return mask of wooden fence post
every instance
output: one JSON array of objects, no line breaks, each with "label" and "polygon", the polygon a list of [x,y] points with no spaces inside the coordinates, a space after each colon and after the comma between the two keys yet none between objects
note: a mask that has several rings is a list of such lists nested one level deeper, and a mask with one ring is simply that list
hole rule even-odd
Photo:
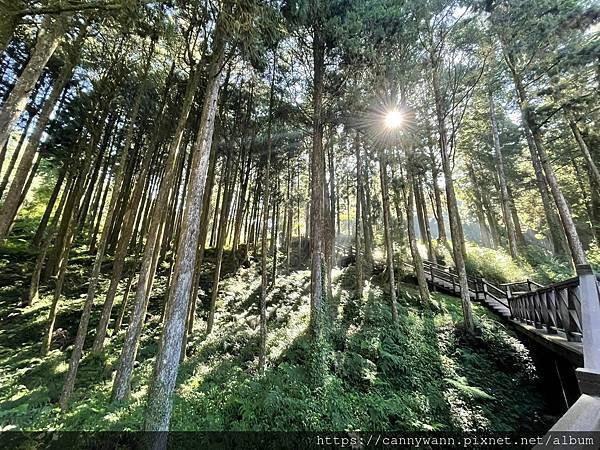
[{"label": "wooden fence post", "polygon": [[483,299],[486,300],[487,300],[488,289],[486,280],[482,277],[481,279],[483,295]]},{"label": "wooden fence post", "polygon": [[455,285],[455,279],[453,275],[450,271],[449,269],[449,273],[452,283],[452,292],[454,293],[456,292]]}]

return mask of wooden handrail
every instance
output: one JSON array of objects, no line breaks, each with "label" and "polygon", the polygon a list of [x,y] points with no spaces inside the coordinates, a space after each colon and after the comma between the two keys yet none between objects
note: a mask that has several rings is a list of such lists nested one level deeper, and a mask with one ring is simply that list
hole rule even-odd
[{"label": "wooden handrail", "polygon": [[504,296],[506,296],[506,291],[504,291],[492,283],[491,283],[486,280],[487,285],[492,289]]},{"label": "wooden handrail", "polygon": [[536,282],[533,280],[528,279],[527,282],[528,282],[538,287],[543,287],[545,286],[541,284]]},{"label": "wooden handrail", "polygon": [[[583,322],[581,314],[581,307],[580,276],[546,286],[529,279],[521,282],[495,284],[481,277],[467,277],[470,296],[474,293],[476,299],[482,299],[490,306],[500,305],[509,309],[511,318],[534,326],[538,328],[546,328],[548,333],[564,333],[568,341],[581,341],[583,333]],[[460,290],[457,273],[452,268],[423,260],[425,271],[433,285],[448,289],[455,293]],[[527,290],[523,292],[517,292],[511,288],[519,285],[523,286],[527,285]],[[414,269],[411,264],[404,264]],[[597,279],[600,283],[600,275]]]},{"label": "wooden handrail", "polygon": [[583,334],[581,312],[581,300],[579,296],[579,278],[577,277],[534,290],[522,293],[508,300],[513,318],[520,321],[534,326],[538,328],[546,328],[548,333],[555,334],[560,331],[564,332],[568,341],[580,341]]},{"label": "wooden handrail", "polygon": [[497,297],[490,293],[487,293],[487,296],[491,297],[491,298],[499,303],[503,306],[510,309],[509,303],[503,299]]}]

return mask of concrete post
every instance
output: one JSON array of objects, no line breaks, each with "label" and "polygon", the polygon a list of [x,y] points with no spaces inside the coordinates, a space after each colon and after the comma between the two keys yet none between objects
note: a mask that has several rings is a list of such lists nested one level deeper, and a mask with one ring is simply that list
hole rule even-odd
[{"label": "concrete post", "polygon": [[589,265],[577,265],[576,269],[579,279],[578,295],[581,303],[581,315],[583,338],[584,368],[600,374],[600,299],[596,277]]}]

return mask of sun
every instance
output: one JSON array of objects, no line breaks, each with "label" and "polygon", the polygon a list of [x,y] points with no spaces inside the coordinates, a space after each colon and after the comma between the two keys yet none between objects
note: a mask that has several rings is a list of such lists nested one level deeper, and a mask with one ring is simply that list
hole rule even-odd
[{"label": "sun", "polygon": [[395,129],[401,126],[403,122],[403,116],[401,112],[397,110],[391,110],[386,113],[385,118],[385,124],[387,128],[391,129]]}]

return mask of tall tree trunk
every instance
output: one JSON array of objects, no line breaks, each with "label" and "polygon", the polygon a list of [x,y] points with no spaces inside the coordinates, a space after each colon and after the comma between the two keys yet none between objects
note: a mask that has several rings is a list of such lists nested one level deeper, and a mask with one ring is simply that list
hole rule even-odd
[{"label": "tall tree trunk", "polygon": [[221,166],[221,172],[219,178],[217,193],[213,214],[213,218],[211,228],[210,240],[209,243],[210,247],[214,247],[216,245],[217,235],[217,229],[220,206],[222,203],[222,193],[224,188],[225,172],[225,162],[223,162]]},{"label": "tall tree trunk", "polygon": [[491,230],[486,221],[481,192],[479,188],[479,181],[476,177],[472,164],[469,163],[467,169],[468,174],[472,187],[473,201],[475,208],[475,212],[480,230],[481,242],[483,246],[490,248],[494,247],[494,241]]},{"label": "tall tree trunk", "polygon": [[365,251],[366,261],[369,267],[373,268],[373,257],[372,253],[374,248],[374,239],[372,219],[372,213],[373,209],[371,203],[371,194],[369,181],[371,177],[369,165],[369,156],[365,149],[366,158],[363,161],[365,162],[364,169],[362,189],[363,195],[361,201],[365,202],[361,205],[363,214],[365,246]]},{"label": "tall tree trunk", "polygon": [[518,259],[518,244],[517,237],[511,213],[510,199],[508,193],[503,157],[501,150],[493,94],[491,90],[488,91],[489,112],[492,131],[495,158],[497,166],[497,170],[500,186],[500,192],[502,212],[504,223],[506,228],[510,254],[513,259]]},{"label": "tall tree trunk", "polygon": [[[596,228],[595,229],[593,208],[591,199],[592,195],[588,190],[584,183],[584,177],[580,170],[575,158],[574,157],[571,161],[575,174],[579,188],[581,202],[584,203],[588,219],[588,223],[590,230],[590,234],[592,235],[592,239],[598,243],[599,239]],[[589,180],[593,182],[593,180]]]},{"label": "tall tree trunk", "polygon": [[216,249],[217,251],[215,264],[215,268],[213,272],[213,279],[209,314],[207,324],[207,335],[212,332],[216,307],[216,302],[219,290],[219,284],[226,234],[226,227],[228,220],[230,202],[234,187],[235,181],[235,176],[231,177],[231,167],[234,157],[233,153],[227,156],[227,161],[223,169],[225,178],[224,182],[223,199],[220,210],[217,233]]},{"label": "tall tree trunk", "polygon": [[[28,111],[28,118],[18,141],[17,145],[12,153],[11,158],[7,167],[3,175],[2,180],[0,184],[0,199],[1,199],[8,184],[14,168],[18,159],[22,147],[26,137],[27,137],[31,125],[36,114],[32,111]],[[7,147],[8,143],[4,145]]]},{"label": "tall tree trunk", "polygon": [[417,205],[417,212],[420,208],[421,212],[424,235],[424,242],[427,246],[428,260],[437,264],[437,260],[432,240],[429,224],[429,219],[427,211],[427,206],[423,192],[424,186],[419,176],[413,176],[415,202]]},{"label": "tall tree trunk", "polygon": [[30,171],[28,175],[24,186],[18,201],[19,208],[23,204],[35,177],[40,163],[40,159],[41,159],[39,154],[37,154]]},{"label": "tall tree trunk", "polygon": [[514,59],[510,53],[505,52],[505,59],[511,72],[517,93],[522,115],[530,132],[533,139],[534,147],[537,151],[540,163],[544,171],[548,185],[554,199],[567,240],[574,266],[587,264],[585,253],[577,232],[569,207],[561,191],[553,169],[551,165],[543,142],[541,129],[537,125],[532,111],[528,106],[527,95],[521,79],[516,69]]},{"label": "tall tree trunk", "polygon": [[[323,165],[324,195],[324,199],[323,203],[324,207],[324,254],[326,270],[325,273],[325,279],[326,297],[328,300],[327,309],[332,321],[335,316],[333,314],[334,310],[337,309],[333,303],[333,299],[331,277],[331,272],[333,260],[333,254],[334,242],[332,237],[335,233],[334,229],[335,224],[332,220],[331,210],[332,206],[331,203],[330,186],[327,182],[326,173],[326,161]],[[328,157],[326,155],[327,151],[326,150],[324,157]]]},{"label": "tall tree trunk", "polygon": [[68,214],[63,214],[64,232],[57,250],[58,274],[52,303],[50,309],[47,328],[46,335],[42,343],[42,354],[45,355],[49,352],[51,346],[53,333],[58,310],[58,303],[61,296],[68,263],[68,258],[74,236],[77,215],[80,208],[84,184],[86,176],[90,169],[92,152],[95,147],[95,139],[92,137],[88,143],[84,158],[81,165],[81,170],[71,193],[71,197],[65,210]]},{"label": "tall tree trunk", "polygon": [[290,159],[288,159],[288,176],[286,206],[286,212],[287,216],[286,225],[286,245],[285,249],[286,257],[286,268],[289,273],[291,269],[291,251],[292,247],[291,245],[293,229],[293,214],[294,210],[293,199],[291,193],[293,183],[293,179],[292,170],[290,166]]},{"label": "tall tree trunk", "polygon": [[398,323],[398,314],[396,302],[396,292],[394,268],[394,255],[390,219],[389,193],[387,171],[387,160],[383,150],[381,150],[379,159],[380,169],[380,178],[382,195],[384,230],[384,237],[387,260],[387,267],[389,282],[390,304],[394,323]]},{"label": "tall tree trunk", "polygon": [[89,245],[89,253],[97,252],[97,241],[102,221],[103,214],[110,189],[110,179],[106,180],[103,178],[103,182],[101,188],[101,197],[100,202],[97,209],[97,216],[92,222],[93,228],[91,234]]},{"label": "tall tree trunk", "polygon": [[[103,159],[105,159],[98,181],[96,184],[95,192],[92,199],[90,209],[91,212],[83,225],[87,227],[88,234],[91,237],[96,222],[99,220],[103,210],[100,206],[105,189],[105,187],[108,188],[106,180],[111,159],[109,154]],[[90,251],[93,249],[90,245]]]},{"label": "tall tree trunk", "polygon": [[74,389],[75,381],[78,368],[82,356],[91,313],[106,248],[110,232],[110,226],[113,220],[119,196],[122,188],[134,133],[134,126],[137,119],[144,91],[144,85],[147,78],[156,42],[152,42],[142,73],[141,80],[134,99],[124,145],[118,166],[116,170],[114,184],[105,222],[91,274],[87,293],[83,308],[65,381],[59,401],[60,408],[64,411],[68,408],[69,401]]},{"label": "tall tree trunk", "polygon": [[[247,202],[246,198],[248,185],[252,166],[251,161],[253,147],[253,143],[251,142],[247,151],[247,157],[240,173],[241,178],[240,191],[238,197],[237,208],[235,217],[232,250],[233,257],[239,260],[238,249],[240,243],[242,224],[246,208]],[[244,150],[246,145],[242,144],[244,148]]]},{"label": "tall tree trunk", "polygon": [[430,152],[432,179],[432,188],[434,196],[435,210],[435,214],[438,227],[438,242],[443,245],[447,242],[447,238],[441,195],[440,188],[438,184],[439,174],[439,170],[432,150],[430,147]]},{"label": "tall tree trunk", "polygon": [[32,274],[27,300],[26,304],[31,305],[39,299],[39,284],[44,262],[48,249],[55,234],[58,222],[60,218],[74,181],[73,174],[69,174],[67,182],[60,201],[49,227],[42,232],[40,240],[38,253]]},{"label": "tall tree trunk", "polygon": [[510,210],[517,240],[518,246],[525,246],[525,239],[522,230],[518,213],[516,208],[513,194],[511,186],[507,184],[507,194],[508,192]]},{"label": "tall tree trunk", "polygon": [[451,237],[453,245],[453,252],[456,270],[458,275],[461,294],[461,303],[465,330],[470,333],[474,333],[474,324],[465,263],[465,253],[464,240],[452,175],[445,118],[444,100],[442,97],[439,78],[439,62],[435,56],[432,56],[433,69],[432,80],[434,95],[443,172],[445,180],[448,213],[449,217]]},{"label": "tall tree trunk", "polygon": [[[0,111],[0,149],[7,142],[10,132],[26,105],[27,100],[37,81],[42,73],[45,66],[57,47],[61,36],[64,31],[66,17],[60,16],[55,17],[47,14],[44,18],[37,36],[36,44],[32,50],[31,55],[27,64]],[[0,233],[0,238],[2,238],[2,233]]]},{"label": "tall tree trunk", "polygon": [[312,139],[312,150],[310,156],[310,220],[311,276],[311,303],[310,328],[314,342],[319,342],[323,337],[323,319],[327,303],[326,294],[324,290],[326,270],[326,264],[324,256],[324,167],[323,138],[323,119],[322,119],[325,59],[325,43],[322,38],[322,30],[315,30],[312,43],[313,61],[313,90],[312,97],[313,111],[312,124],[313,128]]},{"label": "tall tree trunk", "polygon": [[[0,211],[0,242],[6,238],[18,211],[19,206],[19,200],[25,184],[27,175],[31,169],[39,144],[56,103],[70,78],[78,58],[79,48],[77,41],[82,42],[86,30],[81,30],[74,47],[74,53],[68,58],[55,82],[49,95],[42,108],[34,129],[29,139],[10,187],[5,200]],[[0,145],[3,145],[2,136],[2,115],[6,108],[10,108],[10,97],[0,115]],[[56,47],[58,36],[53,48],[44,46],[45,50],[49,51]],[[55,24],[58,30],[62,29],[59,24]],[[46,40],[42,35],[39,39]],[[44,59],[40,57],[40,62]],[[26,76],[25,72],[22,77]]]},{"label": "tall tree trunk", "polygon": [[[415,207],[413,186],[415,186],[415,181],[406,183],[407,187],[403,195],[407,218],[407,228],[409,240],[409,244],[415,272],[417,279],[421,301],[426,307],[430,302],[430,293],[428,287],[422,259],[418,249],[414,226],[414,207]],[[414,178],[409,167],[407,169],[409,181]]]},{"label": "tall tree trunk", "polygon": [[526,94],[519,74],[514,64],[512,56],[505,50],[504,55],[513,79],[521,112],[524,131],[530,153],[538,187],[541,197],[552,244],[556,254],[567,258],[570,252],[565,237],[564,231],[562,225],[554,207],[548,191],[547,180],[544,175],[543,169],[533,136],[527,120],[526,103]]},{"label": "tall tree trunk", "polygon": [[[333,132],[330,135],[327,154],[328,161],[329,189],[329,212],[327,224],[327,228],[328,234],[326,243],[328,248],[328,265],[327,284],[328,294],[332,299],[332,282],[331,278],[335,255],[336,231],[336,211],[339,212],[339,193],[336,192],[335,167],[334,158]],[[350,222],[349,201],[347,209],[348,225]],[[349,199],[349,185],[347,191],[347,199]],[[349,178],[347,175],[347,186],[349,182]],[[352,236],[349,230],[348,237]]]},{"label": "tall tree trunk", "polygon": [[51,215],[59,195],[64,182],[68,166],[64,165],[59,170],[57,179],[54,187],[49,199],[43,215],[31,243],[31,248],[38,248],[44,234]]},{"label": "tall tree trunk", "polygon": [[[587,264],[587,259],[568,205],[560,189],[557,179],[542,141],[539,128],[533,128],[537,131],[532,132],[541,163],[543,168],[552,194],[554,198],[567,239],[573,260],[575,266]],[[528,119],[533,121],[533,118]]]},{"label": "tall tree trunk", "polygon": [[570,128],[580,150],[586,162],[588,169],[596,184],[596,185],[600,186],[600,172],[591,154],[587,145],[582,137],[573,114],[568,108],[565,113]]},{"label": "tall tree trunk", "polygon": [[279,238],[280,234],[279,230],[280,226],[280,195],[279,176],[276,174],[275,183],[275,190],[274,192],[276,196],[273,202],[273,223],[274,225],[271,231],[271,245],[272,263],[271,284],[275,285],[277,276],[278,264]]},{"label": "tall tree trunk", "polygon": [[[178,371],[182,344],[194,270],[199,234],[198,232],[203,195],[206,179],[216,112],[224,54],[224,38],[220,18],[216,26],[212,59],[209,68],[201,119],[192,162],[190,183],[186,193],[186,201],[172,283],[166,309],[164,325],[162,333],[153,376],[150,385],[144,425],[144,431],[168,431],[172,407],[172,398]],[[156,444],[162,447],[167,443],[162,439]]]},{"label": "tall tree trunk", "polygon": [[188,82],[177,125],[174,135],[169,147],[163,178],[160,185],[153,212],[150,216],[149,229],[144,249],[141,267],[135,292],[135,297],[132,315],[128,326],[113,385],[111,399],[113,403],[120,403],[129,395],[131,378],[143,324],[145,317],[155,269],[155,256],[160,253],[161,234],[166,218],[169,197],[174,181],[176,166],[186,125],[200,77],[200,69],[196,66]]},{"label": "tall tree trunk", "polygon": [[87,183],[84,190],[85,194],[83,199],[82,206],[78,216],[78,226],[77,233],[80,233],[83,229],[84,224],[86,220],[92,197],[96,184],[98,178],[100,174],[105,148],[101,146],[93,166],[91,174],[88,178]]},{"label": "tall tree trunk", "polygon": [[356,195],[355,218],[355,236],[356,258],[355,266],[356,268],[356,297],[361,300],[363,296],[363,286],[364,280],[362,254],[362,245],[361,232],[362,224],[361,199],[363,194],[362,191],[362,159],[360,149],[359,135],[357,130],[354,139],[354,146],[356,162]]},{"label": "tall tree trunk", "polygon": [[263,189],[263,199],[264,203],[262,220],[261,251],[261,292],[259,305],[260,325],[259,350],[259,373],[263,376],[266,368],[267,353],[266,350],[267,325],[266,306],[268,287],[267,254],[268,252],[267,244],[268,228],[268,216],[271,188],[271,178],[272,138],[272,128],[274,99],[275,77],[277,58],[276,50],[273,50],[273,57],[271,73],[267,133],[267,156],[265,168],[265,175],[262,181]]},{"label": "tall tree trunk", "polygon": [[122,300],[118,315],[115,323],[113,332],[113,336],[117,336],[121,328],[124,318],[128,304],[128,300],[134,276],[133,274],[130,274],[124,291]]},{"label": "tall tree trunk", "polygon": [[117,289],[122,276],[125,264],[125,260],[134,229],[133,228],[135,219],[151,164],[153,160],[152,155],[157,146],[163,117],[165,112],[167,97],[171,87],[170,75],[165,84],[165,91],[162,97],[161,105],[159,113],[156,119],[156,128],[151,141],[148,147],[148,151],[142,156],[143,161],[138,175],[135,181],[135,186],[123,219],[123,224],[114,257],[110,283],[103,306],[99,322],[96,330],[96,334],[92,348],[93,351],[100,351],[103,347]]},{"label": "tall tree trunk", "polygon": [[[189,314],[187,326],[187,335],[182,347],[184,351],[187,341],[193,331],[195,319],[200,277],[202,269],[202,264],[204,260],[204,255],[206,240],[208,232],[208,224],[210,212],[210,207],[211,195],[215,179],[215,168],[217,157],[217,145],[213,143],[209,160],[208,176],[203,196],[202,211],[199,232],[199,241],[197,252],[197,259],[195,267],[189,310]],[[217,128],[213,137],[213,142],[218,141],[217,137],[219,133]]]}]

